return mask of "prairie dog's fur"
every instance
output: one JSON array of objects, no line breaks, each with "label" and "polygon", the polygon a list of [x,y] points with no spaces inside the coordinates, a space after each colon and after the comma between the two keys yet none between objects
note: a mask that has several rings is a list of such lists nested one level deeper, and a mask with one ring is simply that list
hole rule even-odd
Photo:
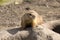
[{"label": "prairie dog's fur", "polygon": [[35,26],[39,25],[43,24],[43,20],[42,16],[39,15],[36,11],[32,10],[28,10],[27,13],[24,14],[21,18],[21,24],[22,28],[25,28],[27,25],[33,27],[37,27]]}]

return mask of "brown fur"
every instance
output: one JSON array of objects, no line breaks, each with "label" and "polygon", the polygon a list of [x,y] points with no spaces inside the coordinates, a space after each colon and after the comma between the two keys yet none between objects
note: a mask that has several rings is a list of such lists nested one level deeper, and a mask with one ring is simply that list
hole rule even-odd
[{"label": "brown fur", "polygon": [[32,10],[28,10],[28,12],[24,14],[21,18],[21,25],[23,29],[25,28],[26,24],[30,24],[29,23],[33,26],[31,27],[37,27],[35,26],[40,25],[44,23],[42,16],[39,15],[36,11]]}]

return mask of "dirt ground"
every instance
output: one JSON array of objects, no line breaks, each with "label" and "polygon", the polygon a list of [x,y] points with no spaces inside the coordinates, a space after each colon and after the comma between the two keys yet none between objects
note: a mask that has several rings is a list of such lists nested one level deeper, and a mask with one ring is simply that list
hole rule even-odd
[{"label": "dirt ground", "polygon": [[34,10],[37,11],[37,12],[40,16],[41,14],[45,22],[56,20],[59,20],[60,18],[60,0],[28,0],[30,1],[25,0],[20,4],[16,4],[12,3],[8,5],[0,6],[0,29],[4,29],[9,28],[18,27],[22,26],[20,24],[21,20],[20,20],[22,15],[26,12],[25,9],[27,7],[29,7]]}]

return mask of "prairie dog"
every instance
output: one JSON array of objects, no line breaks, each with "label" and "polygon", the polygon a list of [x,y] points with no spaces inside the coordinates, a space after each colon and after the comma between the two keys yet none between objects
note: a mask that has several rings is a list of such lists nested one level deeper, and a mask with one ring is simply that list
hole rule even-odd
[{"label": "prairie dog", "polygon": [[21,25],[23,29],[26,27],[37,27],[35,26],[40,25],[44,23],[42,16],[39,15],[36,11],[32,10],[27,10],[27,14],[26,12],[21,18]]}]

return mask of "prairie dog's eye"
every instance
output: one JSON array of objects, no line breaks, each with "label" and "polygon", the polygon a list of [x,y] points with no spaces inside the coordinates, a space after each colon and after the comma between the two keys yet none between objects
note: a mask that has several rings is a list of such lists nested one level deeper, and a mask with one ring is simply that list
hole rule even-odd
[{"label": "prairie dog's eye", "polygon": [[33,14],[28,14],[31,16]]},{"label": "prairie dog's eye", "polygon": [[30,17],[35,18],[35,16],[31,14],[29,14]]},{"label": "prairie dog's eye", "polygon": [[24,9],[29,10],[31,8],[26,8]]},{"label": "prairie dog's eye", "polygon": [[27,15],[32,16],[32,14],[28,13],[27,14]]}]

